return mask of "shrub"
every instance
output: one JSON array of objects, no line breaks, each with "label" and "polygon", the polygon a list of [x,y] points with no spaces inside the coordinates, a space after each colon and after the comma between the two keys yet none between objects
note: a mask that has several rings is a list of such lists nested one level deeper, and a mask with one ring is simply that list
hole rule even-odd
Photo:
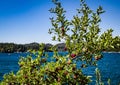
[{"label": "shrub", "polygon": [[[44,51],[42,47],[42,45],[39,51],[33,53],[37,56],[34,60],[31,55],[28,55],[27,59],[22,57],[19,61],[19,64],[20,68],[16,74],[12,72],[4,75],[4,78],[1,84],[6,85],[6,84],[11,85],[23,84],[28,85],[50,85],[48,84],[55,85],[62,85],[60,84],[67,85],[85,85],[90,83],[91,81],[90,76],[85,76],[81,69],[91,65],[96,65],[96,62],[103,57],[101,53],[104,50],[110,47],[111,47],[115,48],[112,46],[112,39],[113,41],[112,32],[114,30],[110,29],[108,30],[102,34],[100,34],[100,30],[99,23],[101,20],[100,15],[105,12],[104,11],[101,6],[95,11],[91,10],[87,5],[84,0],[81,0],[81,6],[78,10],[77,8],[78,13],[74,16],[72,20],[68,20],[65,15],[66,11],[62,8],[61,3],[57,0],[53,0],[54,5],[55,3],[55,8],[51,8],[49,11],[57,16],[55,17],[50,18],[53,28],[49,29],[49,34],[53,33],[53,40],[60,41],[64,41],[66,46],[65,47],[65,48],[68,52],[69,53],[63,56],[58,54],[57,50],[54,46],[51,48],[54,52],[53,57],[51,57],[53,60],[49,62],[47,60],[47,55],[44,55]],[[98,70],[96,70],[97,79],[98,79],[96,83],[102,85],[100,84],[104,84],[99,80],[100,75]],[[80,69],[76,68],[76,63],[78,60],[82,62]]]}]

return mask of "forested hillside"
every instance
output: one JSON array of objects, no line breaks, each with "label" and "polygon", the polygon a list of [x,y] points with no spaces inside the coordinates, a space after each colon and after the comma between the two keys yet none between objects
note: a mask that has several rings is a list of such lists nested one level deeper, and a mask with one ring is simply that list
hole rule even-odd
[{"label": "forested hillside", "polygon": [[[8,53],[21,52],[26,52],[32,49],[33,50],[39,50],[39,46],[40,47],[38,43],[22,44],[18,44],[10,43],[0,43],[0,52],[3,53]],[[50,51],[49,48],[49,47],[53,46],[50,44],[45,44],[45,48],[44,46],[45,51]]]},{"label": "forested hillside", "polygon": [[[0,52],[3,53],[7,53],[22,52],[26,52],[32,49],[33,50],[39,50],[40,46],[39,47],[39,43],[37,43],[33,42],[35,43],[26,44],[22,44],[8,43],[0,43]],[[45,44],[44,46],[44,50],[48,52],[49,51],[53,51],[49,49],[53,46],[56,46],[57,47],[57,51],[67,51],[67,49],[65,47],[65,43],[61,43],[54,45],[47,43],[49,44]],[[116,45],[116,43],[120,43],[120,38],[119,37],[115,37],[113,40],[113,46],[115,47],[110,47],[107,49],[102,50],[105,51],[109,51],[120,52],[120,44]]]}]

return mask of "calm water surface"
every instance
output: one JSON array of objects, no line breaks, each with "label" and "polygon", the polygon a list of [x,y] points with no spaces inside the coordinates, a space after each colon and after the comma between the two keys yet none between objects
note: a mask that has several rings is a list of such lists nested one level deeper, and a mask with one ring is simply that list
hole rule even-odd
[{"label": "calm water surface", "polygon": [[[111,84],[113,85],[117,85],[120,84],[120,53],[103,53],[104,57],[104,58],[101,59],[98,63],[98,68],[99,68],[101,72],[102,80],[103,82],[107,82],[108,78],[112,79],[111,80]],[[18,63],[20,57],[22,56],[26,56],[28,54],[26,53],[10,53],[12,54],[6,53],[0,53],[0,80],[4,79],[2,78],[5,73],[8,73],[12,71],[17,72],[19,68]],[[85,74],[93,76],[92,79],[94,80],[95,78],[95,73],[94,75],[95,67],[89,67],[91,68],[87,68],[83,69],[83,71]],[[51,52],[47,53],[51,56],[53,53]],[[66,53],[62,53],[60,54],[64,54]],[[79,67],[79,63],[78,61],[78,65]],[[94,82],[96,81],[92,81]]]}]

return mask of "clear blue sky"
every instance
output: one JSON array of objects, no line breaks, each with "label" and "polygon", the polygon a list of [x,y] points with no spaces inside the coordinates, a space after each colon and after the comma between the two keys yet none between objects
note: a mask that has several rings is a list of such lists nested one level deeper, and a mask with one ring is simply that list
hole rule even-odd
[{"label": "clear blue sky", "polygon": [[[35,42],[42,43],[40,42],[47,43],[54,43],[51,39],[52,36],[48,34],[48,29],[52,27],[49,18],[50,16],[51,18],[52,14],[50,14],[48,10],[52,7],[54,7],[53,2],[52,4],[51,0],[0,0],[0,42],[5,42],[24,43],[28,43]],[[104,31],[109,28],[111,28],[114,30],[113,35],[120,35],[120,0],[86,0],[88,4],[92,9],[96,9],[99,5],[103,6],[103,8],[106,12],[100,17],[102,17],[102,21],[100,24],[101,29],[102,27],[102,31]],[[79,0],[61,0],[64,8],[67,10],[67,15],[66,13],[67,18],[71,19],[71,18],[76,12],[75,8],[79,8]]]}]

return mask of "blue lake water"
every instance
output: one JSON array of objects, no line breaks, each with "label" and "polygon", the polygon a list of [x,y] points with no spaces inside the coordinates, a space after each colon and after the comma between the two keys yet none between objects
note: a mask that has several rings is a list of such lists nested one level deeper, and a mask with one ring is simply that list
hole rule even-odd
[{"label": "blue lake water", "polygon": [[[117,85],[120,84],[120,53],[103,53],[103,57],[104,56],[99,62],[98,60],[98,68],[99,68],[101,72],[102,80],[103,82],[107,82],[108,78],[112,79],[111,80],[111,84],[113,85]],[[0,80],[4,79],[2,78],[5,73],[8,73],[12,71],[17,72],[19,68],[18,62],[20,57],[22,56],[26,56],[28,54],[26,53],[10,53],[12,54],[6,53],[0,53]],[[95,67],[91,67],[89,68],[84,68],[83,71],[85,74],[93,76],[92,78],[94,83],[95,81],[94,82],[95,77],[94,70],[95,72]],[[51,52],[47,53],[51,56],[53,53]],[[65,53],[60,53],[63,54]],[[79,62],[78,65],[79,67]]]}]

